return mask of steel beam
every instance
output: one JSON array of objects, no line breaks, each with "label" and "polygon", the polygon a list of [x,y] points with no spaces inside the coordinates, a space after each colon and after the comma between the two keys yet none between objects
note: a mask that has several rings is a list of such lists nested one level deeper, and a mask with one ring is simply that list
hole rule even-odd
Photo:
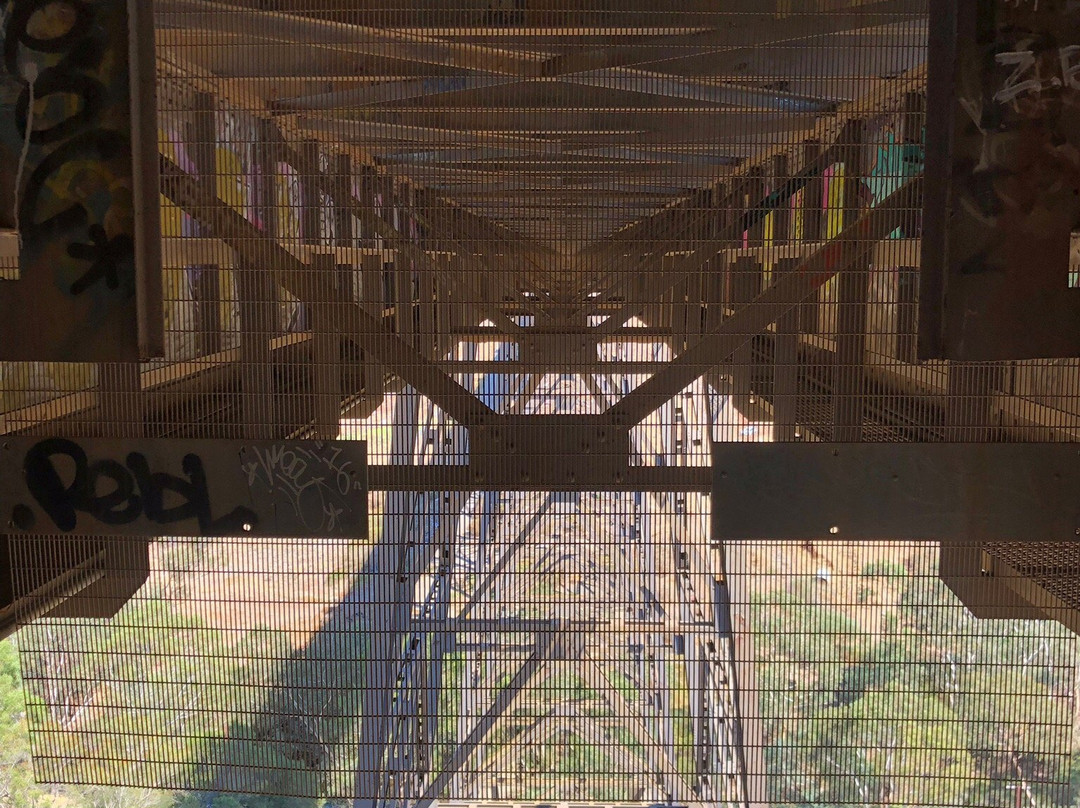
[{"label": "steel beam", "polygon": [[[889,24],[896,23],[899,17],[907,17],[914,21],[926,17],[924,0],[885,0],[861,4],[846,13],[816,14],[798,14],[779,18],[773,13],[762,13],[759,7],[734,15],[738,21],[690,35],[659,38],[650,42],[658,53],[666,53],[665,45],[675,49],[683,59],[699,55],[708,56],[713,74],[737,74],[745,57],[742,49]],[[554,76],[642,64],[642,56],[639,47],[612,45],[601,49],[579,50],[552,58],[543,64],[543,75]]]},{"label": "steel beam", "polygon": [[528,520],[518,533],[516,537],[503,552],[499,559],[491,568],[474,588],[468,600],[462,607],[455,617],[455,625],[465,629],[465,622],[479,603],[503,573],[544,517],[553,503],[553,496],[549,493],[544,499],[539,508]]},{"label": "steel beam", "polygon": [[586,651],[583,666],[578,672],[588,685],[604,696],[612,706],[615,714],[626,719],[623,725],[641,747],[645,762],[663,789],[667,800],[690,804],[695,803],[694,793],[668,756],[657,751],[656,742],[641,714],[630,705],[616,687],[612,685],[603,669],[592,655]]},{"label": "steel beam", "polygon": [[[867,311],[870,258],[855,261],[839,271],[837,288],[836,349],[834,356],[832,395],[833,417],[833,439],[838,442],[855,442],[861,439],[864,413]],[[865,168],[862,154],[865,144],[865,122],[856,118],[849,122],[841,137],[843,176],[843,226],[846,231],[858,220],[862,203],[860,196]]]},{"label": "steel beam", "polygon": [[846,229],[834,240],[801,261],[795,270],[780,278],[752,301],[721,323],[700,341],[671,362],[667,368],[652,377],[607,411],[608,415],[621,424],[636,424],[709,369],[723,362],[752,335],[763,331],[780,316],[811,294],[839,271],[866,259],[879,241],[895,230],[899,218],[917,202],[921,188],[921,175],[913,178]]},{"label": "steel beam", "polygon": [[[773,359],[772,395],[774,439],[778,441],[792,441],[796,439],[796,414],[798,407],[799,377],[798,334],[801,306],[797,305],[776,319]],[[782,259],[775,265],[774,272],[780,277],[794,270],[798,259]]]},{"label": "steel beam", "polygon": [[[352,301],[335,294],[332,324],[335,331],[353,340],[434,402],[461,424],[483,423],[491,413],[477,398],[439,370],[433,362],[384,328],[383,324]],[[269,260],[269,269],[281,285],[302,300],[317,299],[310,287],[312,279],[307,267],[279,244],[270,241],[245,218],[218,199],[215,193],[206,189],[201,181],[188,174],[166,157],[161,156],[162,191],[188,213],[212,225],[216,234],[246,260],[252,263]]]},{"label": "steel beam", "polygon": [[812,540],[831,534],[855,542],[902,538],[914,541],[930,540],[946,542],[997,541],[1075,541],[1078,522],[1074,503],[1080,498],[1080,466],[1076,449],[1065,443],[866,443],[844,444],[806,443],[717,444],[714,449],[713,540],[726,538]]},{"label": "steel beam", "polygon": [[[385,246],[396,250],[443,281],[465,293],[465,299],[477,306],[491,320],[509,333],[520,331],[520,327],[495,306],[485,302],[481,294],[463,282],[458,274],[445,272],[445,268],[439,266],[425,250],[419,248],[374,206],[363,204],[350,193],[333,199],[335,204],[346,209],[366,227],[371,228],[385,242]],[[322,173],[317,164],[311,165],[310,157],[298,152],[290,152],[286,155],[296,168],[319,178],[320,185],[331,196],[336,189],[331,179]]]},{"label": "steel beam", "polygon": [[[398,649],[411,616],[413,590],[415,578],[407,573],[403,575],[408,553],[408,533],[413,527],[415,493],[395,492],[387,496],[383,519],[382,539],[372,550],[369,569],[375,570],[367,604],[370,637],[367,657],[362,661],[364,688],[361,704],[362,717],[357,769],[355,775],[353,808],[381,808],[385,751],[390,732],[390,710],[394,687],[394,669],[399,656]],[[413,464],[419,413],[419,396],[413,391],[407,390],[396,399],[390,457],[397,466]]]},{"label": "steel beam", "polygon": [[[284,437],[278,424],[276,413],[278,407],[272,394],[273,389],[272,356],[269,341],[278,334],[277,302],[279,291],[270,273],[265,270],[261,262],[239,260],[234,274],[239,303],[240,329],[240,363],[243,368],[241,386],[243,420],[252,438]],[[276,175],[271,146],[281,135],[270,120],[260,119],[253,159],[260,176],[268,180]],[[265,237],[272,241],[276,239],[277,215],[273,184],[265,180],[256,188],[255,211]]]},{"label": "steel beam", "polygon": [[[834,116],[822,119],[814,130],[806,134],[817,146],[804,152],[802,165],[805,169],[816,163],[827,166],[834,159],[827,153],[833,150],[831,145],[823,151],[822,143],[830,143],[841,133],[846,122],[852,117],[865,116],[867,109],[880,109],[902,99],[903,95],[925,85],[925,66],[921,65],[906,70],[901,77],[878,83],[865,97],[846,105]],[[623,228],[606,239],[587,248],[585,254],[608,254],[628,245],[657,243],[657,233],[666,232],[672,225],[671,219],[678,215],[683,206],[700,209],[710,206],[706,204],[707,194],[714,192],[717,186],[696,191],[679,204],[669,205],[654,215]],[[807,192],[809,199],[821,199],[820,172],[817,179],[811,179]],[[781,151],[780,147],[766,150],[754,165],[764,165],[761,161]],[[803,237],[813,240],[821,238],[818,230],[812,229]],[[712,207],[723,211],[725,204],[716,205],[714,200]],[[820,216],[810,223],[820,225]],[[742,51],[744,60],[750,51]],[[735,177],[734,182],[739,183],[742,177]],[[781,150],[788,151],[791,147],[785,146]]]},{"label": "steel beam", "polygon": [[472,362],[463,360],[445,360],[438,362],[438,366],[450,374],[459,375],[477,372],[510,376],[534,374],[544,375],[569,373],[582,375],[601,374],[609,374],[648,375],[662,370],[668,364],[664,361],[640,360],[619,361],[589,360],[569,356],[564,364],[558,358],[541,356],[535,359],[497,361],[499,360],[476,360]]},{"label": "steel beam", "polygon": [[164,0],[154,6],[159,27],[189,29],[217,34],[235,34],[251,42],[255,30],[266,43],[283,42],[296,46],[302,43],[319,45],[356,56],[404,60],[433,65],[452,64],[463,70],[519,75],[535,74],[540,63],[537,59],[518,56],[511,51],[467,43],[457,43],[422,33],[340,23],[310,16],[257,9],[243,9],[230,4],[198,0]]},{"label": "steel beam", "polygon": [[[623,327],[629,318],[640,312],[644,303],[657,297],[671,288],[683,277],[698,271],[724,248],[732,246],[744,232],[760,230],[766,218],[788,203],[792,195],[807,187],[827,166],[826,160],[833,154],[831,149],[827,153],[768,193],[763,193],[764,186],[759,177],[744,177],[730,199],[739,213],[732,222],[726,223],[714,237],[695,240],[696,248],[688,255],[679,257],[670,273],[652,272],[648,283],[633,296],[634,302],[623,305],[595,330],[601,333],[609,333]],[[662,251],[646,256],[641,265],[633,267],[636,273],[647,273],[656,268],[663,259]],[[618,294],[632,295],[624,280],[607,288],[596,300],[602,302]],[[695,212],[695,219],[718,215],[719,211],[702,208]],[[739,197],[749,192],[752,202],[747,206]]]},{"label": "steel beam", "polygon": [[506,686],[500,690],[493,701],[464,741],[459,744],[449,759],[443,764],[439,773],[428,785],[414,804],[412,808],[429,808],[449,784],[452,778],[466,765],[489,734],[497,720],[512,707],[520,697],[531,685],[535,676],[550,659],[566,658],[568,652],[563,646],[564,639],[552,634],[538,635],[536,648]]}]

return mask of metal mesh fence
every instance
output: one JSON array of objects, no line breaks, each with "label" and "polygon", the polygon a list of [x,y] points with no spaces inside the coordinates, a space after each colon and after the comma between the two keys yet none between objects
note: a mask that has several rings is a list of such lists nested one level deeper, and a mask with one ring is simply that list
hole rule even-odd
[{"label": "metal mesh fence", "polygon": [[[710,543],[708,533],[711,446],[720,441],[1072,442],[1080,423],[1078,359],[978,363],[916,362],[926,104],[927,8],[923,0],[737,0],[727,3],[436,1],[426,4],[155,0],[162,207],[165,356],[143,364],[0,363],[0,433],[122,438],[365,439],[369,445],[370,541],[9,536],[17,624],[37,773],[48,781],[138,785],[191,792],[208,807],[225,791],[355,804],[898,805],[1072,806],[1075,708],[1074,567],[1066,548],[912,542]],[[42,4],[34,24],[58,37],[82,3]],[[15,231],[0,232],[0,275],[13,274]],[[39,126],[63,115],[67,101],[55,97],[37,108]],[[93,166],[84,166],[68,193],[93,192]],[[53,58],[17,49],[21,61]],[[72,568],[59,584],[47,570]]]},{"label": "metal mesh fence", "polygon": [[[365,548],[341,544],[162,541],[153,546],[151,582],[111,621],[44,620],[20,632],[37,774],[48,781],[113,783],[214,793],[234,791],[347,799],[361,793],[376,801],[478,803],[865,805],[891,800],[913,805],[1071,805],[1075,715],[1076,648],[1072,632],[1045,620],[979,620],[966,610],[938,576],[938,547],[929,543],[728,544],[722,563],[688,524],[705,524],[693,498],[683,514],[675,497],[641,497],[636,517],[646,526],[637,542],[625,514],[635,496],[586,494],[475,495],[465,504],[451,566],[440,553],[407,582],[381,566],[386,544]],[[364,718],[382,688],[394,692],[386,715]],[[730,571],[723,582],[690,570],[722,564]],[[370,747],[371,722],[383,721],[385,742]],[[398,632],[379,625],[398,609]],[[440,605],[440,588],[452,591],[447,606]]]}]

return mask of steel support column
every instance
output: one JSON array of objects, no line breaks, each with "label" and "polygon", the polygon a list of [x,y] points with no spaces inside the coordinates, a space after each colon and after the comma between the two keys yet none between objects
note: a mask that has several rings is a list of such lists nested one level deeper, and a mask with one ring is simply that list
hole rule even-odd
[{"label": "steel support column", "polygon": [[[368,650],[362,666],[362,679],[365,683],[362,699],[362,724],[354,792],[353,808],[382,808],[384,759],[390,731],[391,702],[394,690],[394,678],[401,642],[412,611],[415,578],[409,574],[409,534],[414,528],[416,494],[405,492],[387,493],[383,519],[382,540],[372,548],[369,568],[374,570],[367,610]],[[391,462],[395,465],[409,465],[413,463],[419,416],[419,394],[408,388],[398,396],[395,406],[391,442]]]}]

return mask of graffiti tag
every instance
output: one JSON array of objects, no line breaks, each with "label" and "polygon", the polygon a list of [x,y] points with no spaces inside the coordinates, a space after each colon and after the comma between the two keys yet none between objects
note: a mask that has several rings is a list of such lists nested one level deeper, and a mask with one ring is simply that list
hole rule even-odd
[{"label": "graffiti tag", "polygon": [[[134,263],[134,241],[127,222],[108,228],[92,221],[96,217],[88,208],[89,200],[76,200],[59,211],[44,192],[51,181],[57,182],[73,166],[84,161],[103,163],[130,158],[130,141],[126,133],[98,126],[104,109],[111,104],[112,91],[102,79],[107,76],[106,61],[116,61],[97,19],[97,6],[84,0],[13,0],[3,37],[4,69],[24,85],[16,105],[16,126],[30,145],[54,147],[30,172],[18,202],[20,234],[28,248],[67,238],[67,256],[90,265],[70,286],[68,291],[76,296],[101,283],[108,289],[133,293]],[[58,116],[51,112],[39,127],[34,125],[34,108],[67,109]],[[48,12],[59,22],[51,29],[31,22]],[[76,102],[48,105],[53,97]]]},{"label": "graffiti tag", "polygon": [[1021,50],[998,53],[994,59],[999,66],[1013,68],[1004,83],[994,94],[994,100],[1002,104],[1010,103],[1024,95],[1038,95],[1044,92],[1066,88],[1080,91],[1080,45],[1071,45],[1059,48],[1050,68],[1045,60],[1039,60],[1039,54],[1032,50]]},{"label": "graffiti tag", "polygon": [[343,516],[351,514],[354,503],[352,497],[356,491],[362,496],[364,489],[351,460],[341,459],[342,449],[335,447],[323,452],[314,452],[296,445],[275,445],[268,447],[251,447],[246,450],[243,466],[249,487],[259,485],[284,500],[304,527],[311,530],[333,531],[339,527]]},{"label": "graffiti tag", "polygon": [[[212,515],[211,497],[202,458],[191,452],[182,458],[182,475],[152,469],[147,457],[139,452],[129,452],[123,463],[111,458],[91,460],[80,444],[68,439],[53,438],[40,441],[27,451],[23,465],[27,490],[59,531],[68,532],[75,528],[81,512],[106,525],[128,525],[141,517],[161,526],[196,520],[201,536],[233,535],[252,530],[258,523],[257,514],[241,505],[215,520]],[[24,520],[30,509],[20,505]]]}]

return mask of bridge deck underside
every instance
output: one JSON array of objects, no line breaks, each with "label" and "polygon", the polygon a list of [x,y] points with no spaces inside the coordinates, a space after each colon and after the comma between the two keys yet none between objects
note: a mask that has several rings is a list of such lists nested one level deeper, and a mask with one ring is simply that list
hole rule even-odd
[{"label": "bridge deck underside", "polygon": [[[354,799],[357,807],[497,804],[764,805],[768,783],[751,622],[756,570],[750,548],[709,543],[710,448],[718,441],[1073,441],[1080,426],[1080,363],[1076,360],[985,363],[916,362],[928,23],[924,0],[786,3],[689,1],[658,13],[652,0],[595,3],[432,0],[420,11],[374,0],[155,0],[166,356],[144,364],[0,363],[0,433],[114,437],[367,439],[373,520],[369,545],[325,551],[322,572],[341,583],[312,598],[308,628],[286,630],[272,674],[231,646],[255,686],[220,712],[237,724],[217,729],[208,770],[175,769],[146,784]],[[169,565],[214,581],[211,565],[158,556],[145,593],[176,592]],[[0,272],[14,275],[19,236],[0,232]],[[35,713],[44,739],[71,694]],[[86,599],[70,612],[112,614],[121,603]],[[50,777],[94,777],[52,758]],[[43,653],[55,623],[37,635]]]}]

